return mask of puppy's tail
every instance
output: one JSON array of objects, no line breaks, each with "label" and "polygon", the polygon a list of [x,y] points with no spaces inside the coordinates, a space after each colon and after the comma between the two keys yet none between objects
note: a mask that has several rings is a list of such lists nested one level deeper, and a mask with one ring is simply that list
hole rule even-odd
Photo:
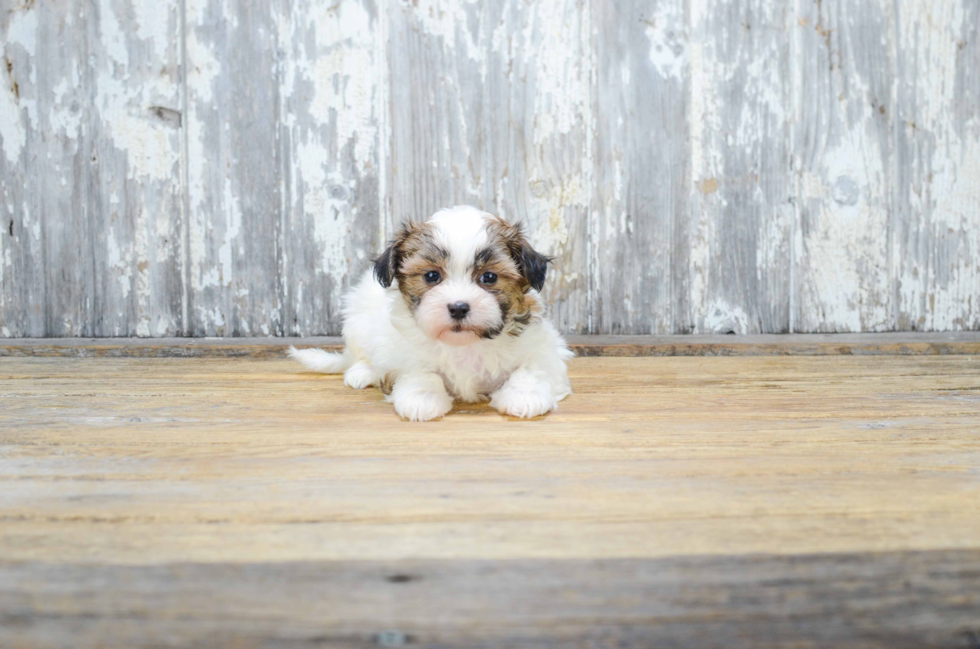
[{"label": "puppy's tail", "polygon": [[342,373],[352,365],[352,356],[346,348],[343,353],[332,353],[319,349],[311,348],[298,350],[291,345],[288,350],[289,357],[298,361],[307,368],[316,372],[328,374],[337,374]]}]

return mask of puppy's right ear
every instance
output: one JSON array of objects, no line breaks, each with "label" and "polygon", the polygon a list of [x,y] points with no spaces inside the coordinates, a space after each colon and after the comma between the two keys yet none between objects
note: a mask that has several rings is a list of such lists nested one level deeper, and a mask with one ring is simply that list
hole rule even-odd
[{"label": "puppy's right ear", "polygon": [[397,242],[392,242],[389,246],[378,258],[374,260],[374,276],[381,285],[386,288],[390,287],[397,271],[398,263],[398,254],[396,248]]},{"label": "puppy's right ear", "polygon": [[422,231],[424,225],[409,221],[403,223],[398,233],[387,248],[374,262],[374,276],[381,285],[386,288],[390,287],[398,272],[407,242],[415,235]]}]

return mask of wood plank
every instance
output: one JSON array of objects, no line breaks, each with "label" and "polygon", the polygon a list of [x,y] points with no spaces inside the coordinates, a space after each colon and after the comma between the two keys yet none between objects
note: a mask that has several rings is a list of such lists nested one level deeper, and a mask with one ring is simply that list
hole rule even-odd
[{"label": "wood plank", "polygon": [[459,405],[445,419],[420,425],[400,421],[378,391],[353,392],[337,378],[306,373],[284,360],[6,358],[0,366],[0,645],[7,647],[104,646],[108,639],[125,646],[391,646],[398,643],[427,647],[600,646],[774,646],[859,647],[968,646],[980,622],[976,577],[980,568],[980,492],[975,469],[980,450],[980,365],[970,356],[910,357],[575,359],[570,365],[573,393],[555,414],[529,421],[511,421],[483,405]]},{"label": "wood plank", "polygon": [[889,331],[895,328],[891,283],[891,259],[892,233],[889,216],[894,208],[894,142],[895,96],[895,4],[889,0],[824,2],[818,0],[801,2],[795,36],[798,60],[795,100],[798,118],[794,146],[794,168],[798,170],[799,221],[795,241],[797,301],[794,330],[805,332]]},{"label": "wood plank", "polygon": [[[33,91],[33,103],[26,107],[26,119],[20,127],[31,133],[23,138],[23,159],[27,166],[22,171],[32,203],[22,215],[21,236],[34,238],[37,248],[28,243],[27,249],[41,254],[19,262],[38,265],[38,270],[12,280],[41,281],[31,292],[42,300],[36,304],[21,304],[21,308],[40,311],[42,329],[34,335],[94,335],[97,329],[95,260],[92,192],[98,173],[94,158],[97,141],[92,138],[90,130],[97,117],[97,110],[90,98],[95,86],[94,77],[105,70],[93,69],[86,60],[89,47],[98,50],[99,44],[89,42],[92,35],[98,33],[98,11],[90,22],[86,10],[88,3],[67,1],[59,11],[42,12],[23,5],[13,15],[22,46],[29,43],[30,67],[23,65],[17,73],[25,78],[25,92]],[[116,48],[124,48],[126,44],[116,42]],[[28,30],[34,32],[33,40],[26,34]]]},{"label": "wood plank", "polygon": [[277,21],[280,98],[279,133],[282,149],[283,215],[282,238],[282,329],[290,335],[338,335],[341,331],[342,292],[361,277],[382,246],[379,182],[381,157],[379,123],[385,108],[381,102],[384,61],[379,58],[379,42],[382,37],[377,4],[371,0],[331,3],[294,0],[284,3]]},{"label": "wood plank", "polygon": [[279,41],[273,3],[265,2],[243,4],[230,1],[186,0],[187,167],[188,245],[188,322],[183,335],[281,335],[284,329],[282,302],[282,198],[281,194],[282,144],[279,131],[280,108],[278,66]]},{"label": "wood plank", "polygon": [[980,550],[928,552],[601,560],[555,560],[326,562],[169,564],[160,566],[98,566],[0,562],[0,640],[6,648],[103,647],[109,630],[114,644],[130,647],[170,646],[195,647],[392,647],[690,647],[692,642],[703,648],[809,647],[860,648],[975,647],[979,624],[980,597],[973,586],[980,566]]},{"label": "wood plank", "polygon": [[43,181],[38,172],[38,156],[41,147],[39,119],[47,120],[47,114],[38,114],[39,96],[48,94],[37,85],[39,65],[55,69],[58,62],[47,59],[41,64],[38,59],[38,36],[47,34],[46,25],[39,25],[38,13],[21,9],[0,12],[0,47],[4,63],[0,71],[0,193],[0,336],[46,335],[45,307],[46,297],[44,278],[45,269],[39,184]]},{"label": "wood plank", "polygon": [[688,268],[690,226],[686,217],[691,187],[688,60],[688,31],[684,3],[679,0],[660,0],[652,2],[592,2],[595,61],[595,88],[593,96],[594,141],[593,145],[594,173],[590,302],[590,334],[643,334],[690,333],[693,327],[689,319],[691,283]]},{"label": "wood plank", "polygon": [[688,281],[691,287],[690,319],[695,333],[778,333],[790,331],[791,282],[793,259],[791,252],[792,234],[796,214],[793,191],[791,127],[793,116],[790,41],[793,17],[790,3],[767,0],[741,0],[716,8],[702,0],[691,4],[690,70],[691,80],[691,194]]},{"label": "wood plank", "polygon": [[[911,355],[980,355],[980,332],[949,333],[814,334],[733,336],[723,335],[632,336],[624,335],[597,336],[573,335],[567,338],[570,348],[580,357],[604,356],[626,357],[649,356],[734,356]],[[343,347],[342,338],[323,336],[302,338],[118,339],[18,339],[0,341],[0,357],[99,357],[116,358],[139,357],[225,357],[284,358],[286,346],[315,347],[336,351]]]},{"label": "wood plank", "polygon": [[[173,336],[183,332],[182,307],[183,294],[181,230],[181,132],[180,15],[177,5],[144,0],[121,6],[108,0],[101,0],[93,5],[84,4],[79,20],[88,33],[85,68],[91,70],[92,115],[86,128],[92,160],[83,167],[90,175],[88,193],[94,288],[92,310],[79,329],[63,332],[68,335],[125,336]],[[66,233],[73,246],[79,247],[78,233]],[[51,214],[52,226],[59,220]]]},{"label": "wood plank", "polygon": [[980,329],[980,151],[980,119],[976,113],[980,102],[980,6],[975,2],[934,3],[915,0],[898,4],[896,137],[894,234],[895,304],[898,328],[910,330],[947,330]]}]

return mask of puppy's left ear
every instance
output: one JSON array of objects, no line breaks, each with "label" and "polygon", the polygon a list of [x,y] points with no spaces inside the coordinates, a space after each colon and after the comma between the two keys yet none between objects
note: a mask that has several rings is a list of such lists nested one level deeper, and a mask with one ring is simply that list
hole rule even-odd
[{"label": "puppy's left ear", "polygon": [[547,272],[547,268],[552,258],[542,254],[533,249],[525,236],[523,226],[519,224],[511,226],[500,220],[497,226],[518,268],[527,284],[538,292],[543,288]]},{"label": "puppy's left ear", "polygon": [[553,259],[534,250],[522,235],[523,243],[521,248],[519,265],[522,273],[527,281],[536,291],[540,291],[544,286],[548,265]]}]

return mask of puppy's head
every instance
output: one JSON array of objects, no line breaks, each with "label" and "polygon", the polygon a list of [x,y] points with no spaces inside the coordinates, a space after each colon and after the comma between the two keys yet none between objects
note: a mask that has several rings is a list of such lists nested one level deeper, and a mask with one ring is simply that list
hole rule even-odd
[{"label": "puppy's head", "polygon": [[537,294],[544,284],[549,258],[533,250],[518,225],[511,225],[499,218],[471,207],[457,207],[438,212],[426,222],[404,224],[392,243],[375,262],[375,275],[382,286],[389,287],[395,282],[418,325],[429,337],[451,345],[464,345],[502,335],[519,335],[527,324],[540,315],[542,309]]}]

